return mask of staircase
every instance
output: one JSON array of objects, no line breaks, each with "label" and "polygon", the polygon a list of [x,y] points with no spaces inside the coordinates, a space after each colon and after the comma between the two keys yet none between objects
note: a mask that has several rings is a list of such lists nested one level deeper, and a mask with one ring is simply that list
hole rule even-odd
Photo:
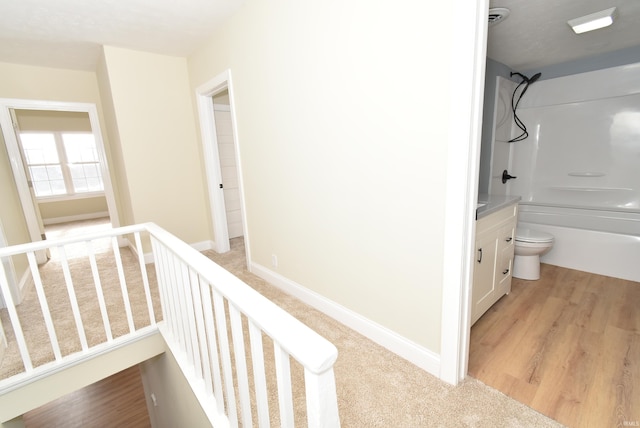
[{"label": "staircase", "polygon": [[[13,352],[23,369],[0,380],[0,422],[4,423],[44,403],[167,351],[171,353],[212,426],[283,426],[338,427],[339,423],[333,366],[338,355],[334,346],[221,267],[156,225],[148,223],[67,239],[34,243],[0,249],[0,259],[5,262],[21,256],[28,259],[34,289],[31,303],[36,309],[26,309],[30,303],[15,304],[11,292],[12,284],[4,263],[0,263],[0,290],[7,306],[3,325],[9,347],[5,353],[0,372],[1,377]],[[62,257],[57,270],[47,273],[44,282],[41,272],[52,267],[36,265],[36,252],[54,248]],[[66,258],[65,247],[85,243],[88,252],[79,260]],[[111,250],[106,254],[93,252],[96,241],[111,240]],[[33,314],[40,320],[40,336],[34,333]],[[47,279],[53,275],[61,279],[54,287]],[[153,259],[153,265],[146,265],[145,259]]]}]

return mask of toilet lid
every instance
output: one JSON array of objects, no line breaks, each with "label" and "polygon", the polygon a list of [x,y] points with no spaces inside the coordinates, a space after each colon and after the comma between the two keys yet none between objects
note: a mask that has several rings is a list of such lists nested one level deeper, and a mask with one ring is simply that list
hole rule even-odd
[{"label": "toilet lid", "polygon": [[516,228],[516,241],[536,243],[552,242],[554,238],[553,239],[553,235],[540,231],[527,228]]}]

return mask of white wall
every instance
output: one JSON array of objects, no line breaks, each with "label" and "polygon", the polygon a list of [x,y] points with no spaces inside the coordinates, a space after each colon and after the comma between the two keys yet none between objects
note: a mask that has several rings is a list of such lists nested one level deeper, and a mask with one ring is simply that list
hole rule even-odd
[{"label": "white wall", "polygon": [[[433,20],[432,5],[415,2],[330,1],[318,3],[283,0],[267,2],[250,2],[188,60],[192,89],[227,69],[231,69],[250,235],[252,260],[436,353],[440,346],[445,189],[450,78],[448,69],[449,45],[441,42],[451,31],[447,20]],[[446,4],[439,6],[441,16],[453,13]],[[278,268],[271,268],[272,255],[278,255]]]},{"label": "white wall", "polygon": [[[167,349],[166,353],[140,363],[141,374],[151,422],[154,428],[194,427],[206,427],[211,425],[207,417],[195,396],[170,350]],[[152,393],[155,397],[155,406],[151,397]]]},{"label": "white wall", "polygon": [[510,183],[509,193],[522,196],[522,202],[583,208],[635,212],[640,212],[640,170],[637,163],[640,158],[640,76],[640,63],[628,65],[540,81],[530,87],[520,103],[518,114],[530,133],[526,140],[512,144],[512,174],[520,177]]}]

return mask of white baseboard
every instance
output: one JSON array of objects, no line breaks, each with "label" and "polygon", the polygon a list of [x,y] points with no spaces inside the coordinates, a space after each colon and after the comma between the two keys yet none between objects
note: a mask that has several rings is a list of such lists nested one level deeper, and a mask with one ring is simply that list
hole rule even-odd
[{"label": "white baseboard", "polygon": [[[208,250],[215,249],[215,243],[209,240],[207,241],[203,241],[191,244],[190,245],[191,247],[200,252]],[[144,260],[145,264],[154,263],[154,259],[153,254],[150,252],[144,254]],[[128,246],[137,257],[137,251],[134,245],[127,241]]]},{"label": "white baseboard", "polygon": [[189,245],[201,253],[203,251],[215,249],[215,242],[214,242],[210,240],[206,240],[208,241],[203,241],[195,243]]},{"label": "white baseboard", "polygon": [[419,367],[436,377],[440,377],[440,356],[435,353],[364,317],[359,314],[332,301],[272,271],[257,263],[251,263],[251,272],[285,292],[295,297],[336,320]]},{"label": "white baseboard", "polygon": [[109,211],[102,211],[104,212],[99,212],[84,214],[80,214],[76,215],[59,217],[43,219],[44,225],[48,225],[78,221],[109,217]]}]

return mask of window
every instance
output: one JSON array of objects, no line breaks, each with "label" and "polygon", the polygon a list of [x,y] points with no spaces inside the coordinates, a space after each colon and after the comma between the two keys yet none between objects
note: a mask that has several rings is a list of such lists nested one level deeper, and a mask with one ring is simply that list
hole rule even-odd
[{"label": "window", "polygon": [[90,133],[26,132],[20,134],[20,138],[23,152],[36,197],[40,198],[45,197],[66,196],[105,191],[101,173],[101,167],[96,148],[94,136]]}]

